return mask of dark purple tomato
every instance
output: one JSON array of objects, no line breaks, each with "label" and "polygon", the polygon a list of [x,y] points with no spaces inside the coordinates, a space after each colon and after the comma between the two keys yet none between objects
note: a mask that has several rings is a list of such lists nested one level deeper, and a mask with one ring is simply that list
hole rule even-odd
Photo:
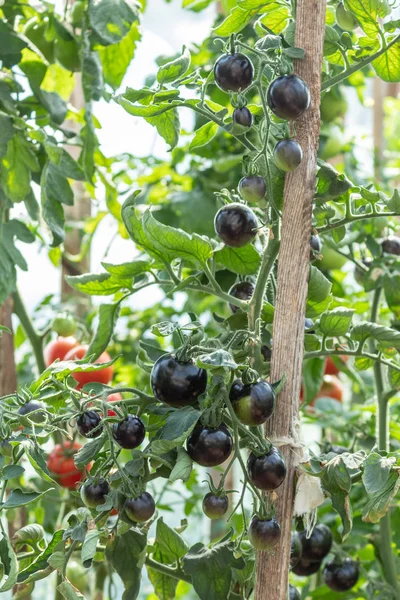
[{"label": "dark purple tomato", "polygon": [[100,427],[94,431],[93,431],[101,422],[101,416],[96,412],[91,410],[85,412],[77,417],[76,421],[77,425],[78,432],[84,437],[89,438],[94,438],[100,436],[104,428]]},{"label": "dark purple tomato", "polygon": [[193,405],[201,394],[206,390],[207,382],[207,374],[205,370],[198,367],[192,362],[181,362],[171,355],[167,354],[159,358],[154,365],[151,374],[151,384],[153,393],[158,400],[170,406],[177,408],[189,405]]},{"label": "dark purple tomato", "polygon": [[252,63],[248,57],[240,53],[233,54],[226,54],[220,57],[216,62],[214,66],[214,72],[215,80],[219,88],[226,92],[232,91],[233,92],[243,91],[252,83],[254,72],[254,68]]},{"label": "dark purple tomato", "polygon": [[399,256],[400,254],[400,238],[395,236],[392,236],[382,241],[381,245],[383,253],[391,254]]},{"label": "dark purple tomato", "polygon": [[29,419],[35,423],[42,423],[45,419],[45,414],[43,410],[43,406],[41,403],[34,401],[30,401],[25,404],[19,407],[18,412],[19,415],[22,416],[30,415]]},{"label": "dark purple tomato", "polygon": [[81,498],[83,502],[87,507],[91,508],[95,508],[100,505],[104,504],[106,495],[108,494],[110,489],[108,483],[105,479],[101,478],[96,482],[86,483],[81,487],[80,492]]},{"label": "dark purple tomato", "polygon": [[237,125],[239,125],[244,128],[248,129],[252,126],[253,122],[253,116],[250,110],[246,106],[241,108],[235,108],[232,116],[233,122]]},{"label": "dark purple tomato", "polygon": [[297,565],[301,558],[302,554],[302,548],[301,541],[297,532],[293,532],[291,538],[291,542],[290,563],[290,567],[292,568]]},{"label": "dark purple tomato", "polygon": [[261,348],[261,353],[264,361],[266,362],[270,362],[272,358],[272,352],[271,348],[266,345],[262,345]]},{"label": "dark purple tomato", "polygon": [[266,454],[261,456],[257,456],[253,453],[250,453],[247,464],[248,475],[253,484],[258,488],[264,490],[273,490],[278,488],[285,479],[287,471],[285,461],[280,451],[275,447],[271,447],[270,451]]},{"label": "dark purple tomato", "polygon": [[255,383],[244,385],[242,380],[238,379],[234,381],[230,391],[230,398],[234,411],[240,421],[244,424],[250,426],[254,426],[263,424],[269,419],[273,412],[275,407],[275,394],[273,389],[267,381],[261,380]]},{"label": "dark purple tomato", "polygon": [[281,535],[280,525],[275,518],[267,519],[260,519],[256,514],[252,519],[249,527],[248,534],[249,540],[255,549],[260,550],[271,550],[279,542]]},{"label": "dark purple tomato", "polygon": [[258,223],[256,216],[248,207],[242,204],[233,203],[223,206],[217,213],[214,222],[215,232],[227,246],[234,247],[242,247],[253,241],[257,233]]},{"label": "dark purple tomato", "polygon": [[314,326],[314,321],[310,318],[305,318],[305,327],[306,333],[310,333],[313,331],[311,331]]},{"label": "dark purple tomato", "polygon": [[112,435],[115,440],[122,448],[129,449],[133,449],[139,446],[143,441],[145,437],[145,428],[143,423],[140,418],[132,415],[127,415],[129,416],[119,423],[114,423]]},{"label": "dark purple tomato", "polygon": [[326,563],[323,572],[323,577],[326,584],[332,590],[339,592],[344,592],[353,588],[357,583],[359,576],[359,563],[347,557],[343,562],[336,562],[334,561]]},{"label": "dark purple tomato", "polygon": [[310,537],[308,539],[305,531],[300,532],[299,535],[302,546],[302,557],[307,560],[322,560],[330,551],[332,544],[332,535],[330,530],[325,524],[320,524],[315,527]]},{"label": "dark purple tomato", "polygon": [[144,522],[149,520],[154,514],[156,506],[153,497],[148,492],[144,492],[136,498],[128,499],[125,503],[124,510],[126,515],[131,521],[136,522]]},{"label": "dark purple tomato", "polygon": [[316,573],[320,568],[322,563],[323,562],[319,560],[315,561],[309,560],[303,557],[302,557],[296,565],[292,569],[293,573],[299,576],[309,576]]},{"label": "dark purple tomato", "polygon": [[203,499],[202,507],[205,515],[212,520],[219,519],[223,518],[227,512],[229,507],[229,501],[227,495],[217,495],[209,491]]},{"label": "dark purple tomato", "polygon": [[[359,265],[355,265],[354,273],[354,277],[357,282],[360,286],[364,286],[364,285],[368,271],[362,269]],[[364,258],[366,259],[362,259],[362,262],[367,269],[369,269],[373,261],[371,258]]]},{"label": "dark purple tomato", "polygon": [[310,239],[310,260],[312,261],[316,260],[319,256],[321,252],[322,248],[322,243],[320,238],[319,235],[312,235]]},{"label": "dark purple tomato", "polygon": [[303,154],[301,146],[294,140],[285,139],[278,142],[274,149],[274,161],[277,167],[286,172],[294,171],[298,167],[302,160]]},{"label": "dark purple tomato", "polygon": [[301,600],[301,598],[300,594],[296,588],[293,585],[289,584],[289,600]]},{"label": "dark purple tomato", "polygon": [[257,175],[249,175],[242,178],[239,182],[238,186],[238,190],[240,194],[243,199],[250,203],[256,203],[262,200],[266,193],[267,188],[265,179],[261,176]]},{"label": "dark purple tomato", "polygon": [[[254,285],[250,282],[246,281],[242,281],[237,283],[233,285],[229,291],[229,294],[240,300],[248,301],[252,297],[254,290]],[[235,306],[236,305],[229,304],[230,309],[235,313],[239,310],[239,307]]]},{"label": "dark purple tomato", "polygon": [[211,467],[219,465],[229,458],[232,451],[233,443],[232,437],[230,432],[226,425],[222,423],[219,427],[213,428],[197,424],[194,430],[187,440],[187,452],[194,462],[206,467]]},{"label": "dark purple tomato", "polygon": [[289,120],[296,120],[309,107],[310,101],[310,94],[308,86],[301,78],[293,74],[279,77],[270,84],[267,94],[267,101],[270,109],[278,118]]}]

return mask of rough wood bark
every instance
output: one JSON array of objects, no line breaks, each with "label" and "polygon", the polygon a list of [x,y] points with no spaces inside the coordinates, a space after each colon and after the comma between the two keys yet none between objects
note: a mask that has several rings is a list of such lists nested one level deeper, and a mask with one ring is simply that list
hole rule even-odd
[{"label": "rough wood bark", "polygon": [[[266,435],[271,439],[294,435],[293,424],[298,416],[304,346],[304,321],[308,279],[312,208],[316,179],[316,154],[318,146],[320,122],[320,94],[322,57],[326,4],[326,0],[297,0],[295,46],[305,49],[305,58],[295,62],[295,72],[307,82],[311,93],[311,106],[296,123],[296,137],[303,150],[303,161],[297,169],[286,177],[284,196],[280,249],[278,263],[278,280],[273,328],[273,350],[271,370],[271,380],[276,381],[286,374],[286,384],[278,399],[276,411],[267,425]],[[283,485],[277,490],[276,515],[281,527],[281,540],[273,555],[258,552],[255,600],[287,600],[288,580],[295,474],[294,455],[289,445],[281,448],[286,460],[288,473]]]},{"label": "rough wood bark", "polygon": [[[17,382],[14,352],[14,342],[13,335],[4,332],[0,340],[0,396],[1,396],[15,392],[17,387]],[[12,298],[10,295],[0,307],[0,324],[5,326],[12,330],[12,307],[13,305]]]}]

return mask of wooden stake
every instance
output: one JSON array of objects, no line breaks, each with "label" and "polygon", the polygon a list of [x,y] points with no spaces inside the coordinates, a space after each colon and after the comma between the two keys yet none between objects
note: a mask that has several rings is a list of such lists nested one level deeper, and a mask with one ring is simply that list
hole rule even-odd
[{"label": "wooden stake", "polygon": [[[303,160],[299,167],[286,177],[278,268],[278,279],[273,329],[273,350],[271,370],[271,381],[276,381],[286,375],[286,384],[278,398],[276,411],[267,425],[266,434],[271,439],[286,436],[294,437],[293,424],[298,418],[304,344],[304,317],[310,264],[309,260],[312,210],[316,179],[316,155],[319,141],[321,72],[326,6],[326,0],[297,0],[295,46],[305,49],[305,58],[295,62],[295,72],[307,82],[311,95],[311,105],[304,115],[295,122],[296,137],[303,150]],[[286,600],[288,596],[288,580],[295,476],[294,453],[289,445],[281,448],[286,460],[288,473],[283,485],[277,490],[276,515],[281,527],[281,540],[273,554],[258,553],[255,595],[255,600]]]}]

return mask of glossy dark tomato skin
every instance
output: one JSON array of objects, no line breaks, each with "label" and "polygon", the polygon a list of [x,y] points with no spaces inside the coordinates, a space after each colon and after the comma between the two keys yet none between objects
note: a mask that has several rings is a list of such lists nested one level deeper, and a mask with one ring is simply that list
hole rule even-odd
[{"label": "glossy dark tomato skin", "polygon": [[145,437],[145,428],[143,423],[140,418],[129,414],[128,417],[119,423],[114,423],[112,434],[115,440],[122,448],[129,449],[137,448],[143,441]]},{"label": "glossy dark tomato skin", "polygon": [[203,499],[202,505],[203,511],[206,516],[212,520],[223,518],[227,512],[229,507],[229,503],[228,496],[224,495],[217,495],[211,492],[208,492]]},{"label": "glossy dark tomato skin", "polygon": [[319,258],[322,249],[322,245],[321,238],[317,235],[312,235],[310,239],[310,261],[314,261]]},{"label": "glossy dark tomato skin", "polygon": [[293,585],[289,584],[289,600],[301,600],[301,598],[300,594],[296,588]]},{"label": "glossy dark tomato skin", "polygon": [[253,116],[250,110],[246,106],[241,108],[236,108],[233,113],[232,118],[233,122],[236,124],[248,129],[253,125]]},{"label": "glossy dark tomato skin", "polygon": [[214,72],[215,80],[219,88],[226,92],[236,92],[245,90],[252,82],[254,74],[254,68],[252,63],[248,57],[240,53],[236,53],[234,54],[226,54],[220,57],[216,62],[214,66]]},{"label": "glossy dark tomato skin", "polygon": [[103,430],[100,426],[96,431],[92,431],[101,423],[101,417],[96,411],[89,410],[78,416],[76,420],[78,432],[84,437],[89,438],[94,438],[100,436]]},{"label": "glossy dark tomato skin", "polygon": [[320,524],[315,527],[310,538],[307,538],[305,531],[299,533],[302,546],[302,557],[307,560],[321,560],[330,552],[332,545],[332,535],[330,530],[325,524]]},{"label": "glossy dark tomato skin", "polygon": [[302,557],[296,565],[292,569],[293,573],[298,576],[302,576],[307,577],[313,574],[317,573],[321,566],[322,562],[319,560],[315,561],[311,561],[303,557]]},{"label": "glossy dark tomato skin", "polygon": [[293,74],[279,77],[272,82],[268,88],[267,97],[268,106],[277,117],[288,120],[294,120],[301,116],[309,106],[310,102],[310,93],[307,84],[298,76]]},{"label": "glossy dark tomato skin", "polygon": [[306,333],[310,333],[313,331],[309,331],[314,327],[314,321],[310,318],[305,318],[305,327]]},{"label": "glossy dark tomato skin", "polygon": [[95,482],[89,483],[85,483],[81,488],[80,492],[81,498],[83,502],[87,507],[91,508],[95,508],[100,505],[104,504],[106,495],[108,494],[110,490],[108,482],[102,478]]},{"label": "glossy dark tomato skin", "polygon": [[285,461],[280,451],[273,446],[268,453],[262,456],[256,456],[252,453],[250,453],[247,464],[248,475],[253,484],[258,488],[267,491],[277,489],[285,479],[287,470]]},{"label": "glossy dark tomato skin", "polygon": [[274,149],[274,162],[278,168],[286,172],[294,171],[300,164],[302,160],[303,154],[301,146],[294,140],[285,139],[278,142]]},{"label": "glossy dark tomato skin", "polygon": [[207,374],[205,370],[198,367],[192,362],[183,362],[179,361],[171,355],[167,354],[159,358],[154,365],[151,374],[151,384],[153,393],[156,398],[163,403],[176,408],[194,404],[202,393],[206,390],[207,382]]},{"label": "glossy dark tomato skin", "polygon": [[45,415],[43,411],[43,406],[40,402],[30,401],[25,404],[19,407],[18,412],[19,415],[24,416],[29,415],[34,412],[35,413],[30,416],[30,420],[37,424],[42,423],[45,419]]},{"label": "glossy dark tomato skin", "polygon": [[238,186],[238,190],[240,194],[243,199],[250,203],[256,203],[262,200],[266,194],[267,188],[266,181],[262,176],[256,175],[249,175],[242,178],[239,182]]},{"label": "glossy dark tomato skin", "polygon": [[262,520],[256,514],[252,519],[249,527],[248,534],[249,540],[255,549],[259,550],[271,550],[279,542],[281,535],[280,525],[275,518]]},{"label": "glossy dark tomato skin", "polygon": [[381,245],[382,249],[383,252],[387,254],[391,254],[399,256],[400,254],[400,238],[393,236],[382,241]]},{"label": "glossy dark tomato skin", "polygon": [[264,361],[266,362],[270,362],[272,358],[272,350],[269,346],[265,345],[262,345],[261,348],[261,353]]},{"label": "glossy dark tomato skin", "polygon": [[302,554],[302,546],[301,541],[297,532],[293,532],[291,538],[291,542],[290,563],[290,567],[292,568],[297,565],[301,558]]},{"label": "glossy dark tomato skin", "polygon": [[359,577],[359,563],[347,557],[344,561],[339,563],[334,561],[326,563],[323,572],[323,577],[327,586],[334,591],[343,592],[350,590],[356,585]]},{"label": "glossy dark tomato skin", "polygon": [[242,381],[239,379],[233,382],[230,392],[230,398],[235,413],[240,421],[244,424],[250,426],[260,425],[266,422],[271,416],[275,408],[275,394],[270,384],[266,380],[261,380],[253,384],[244,385]]},{"label": "glossy dark tomato skin", "polygon": [[227,246],[234,247],[242,247],[253,241],[257,233],[258,223],[256,216],[249,208],[244,205],[236,203],[232,203],[224,206],[216,214],[214,223],[215,231],[221,239]]},{"label": "glossy dark tomato skin", "polygon": [[[230,288],[229,293],[231,295],[238,299],[246,301],[250,300],[254,292],[254,286],[251,282],[245,281],[240,282],[236,283]],[[230,309],[234,313],[238,311],[240,307],[234,306],[236,305],[229,304]]]},{"label": "glossy dark tomato skin", "polygon": [[230,432],[226,425],[222,423],[219,427],[213,428],[197,424],[194,430],[187,440],[187,451],[192,460],[201,466],[210,467],[216,466],[221,464],[228,459],[232,451],[233,443],[232,437]]},{"label": "glossy dark tomato skin", "polygon": [[128,499],[125,504],[124,509],[125,514],[131,521],[136,522],[144,522],[149,520],[154,514],[156,506],[153,497],[148,492],[144,492],[136,498]]}]

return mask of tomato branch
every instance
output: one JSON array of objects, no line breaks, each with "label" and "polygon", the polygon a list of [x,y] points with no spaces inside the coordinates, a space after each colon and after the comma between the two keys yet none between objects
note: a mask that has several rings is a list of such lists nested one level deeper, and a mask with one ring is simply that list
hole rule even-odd
[{"label": "tomato branch", "polygon": [[332,222],[322,227],[318,227],[318,233],[324,233],[351,223],[367,219],[375,218],[380,217],[384,217],[397,216],[397,213],[387,211],[389,212],[375,212],[366,214],[358,215],[351,215],[351,217],[346,217],[338,221]]},{"label": "tomato branch", "polygon": [[30,341],[38,368],[39,373],[43,372],[46,368],[43,353],[43,344],[42,346],[43,339],[41,335],[36,331],[28,314],[18,290],[14,292],[13,297],[14,304],[13,311],[17,316],[21,324],[21,325]]}]

